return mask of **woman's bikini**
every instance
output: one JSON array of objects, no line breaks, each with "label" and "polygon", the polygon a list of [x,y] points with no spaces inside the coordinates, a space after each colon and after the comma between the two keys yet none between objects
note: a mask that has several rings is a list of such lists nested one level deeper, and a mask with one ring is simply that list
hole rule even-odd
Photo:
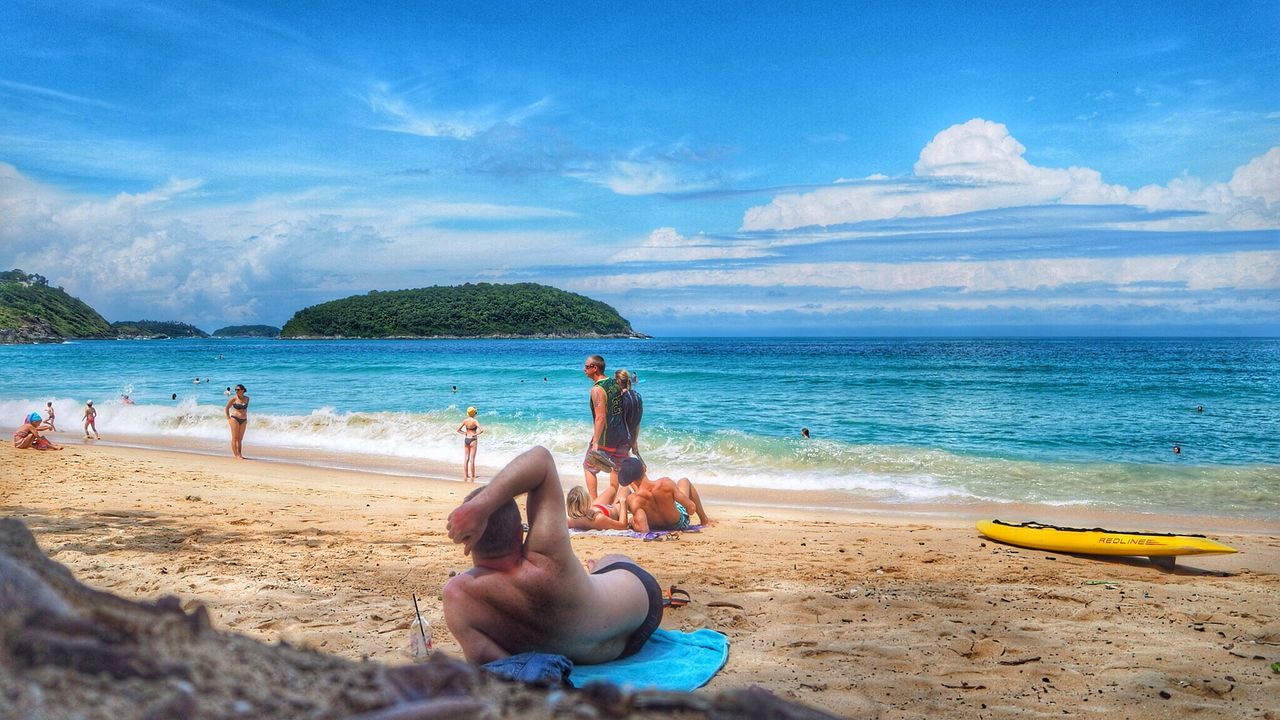
[{"label": "woman's bikini", "polygon": [[[243,412],[247,410],[248,404],[246,403],[232,403],[232,408]],[[230,417],[235,420],[240,424],[243,424],[247,422],[247,417],[244,417],[232,415]]]},{"label": "woman's bikini", "polygon": [[611,509],[605,505],[595,504],[591,507],[601,510],[599,511],[604,514],[604,516],[610,519],[615,519],[612,515]]}]

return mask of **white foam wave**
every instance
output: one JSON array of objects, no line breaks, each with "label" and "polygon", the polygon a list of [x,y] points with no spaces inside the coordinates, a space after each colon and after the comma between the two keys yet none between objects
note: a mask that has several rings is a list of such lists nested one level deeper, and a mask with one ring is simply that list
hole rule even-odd
[{"label": "white foam wave", "polygon": [[[652,476],[688,477],[698,484],[778,490],[845,492],[880,502],[1014,501],[1056,505],[1084,504],[1133,506],[1142,487],[1154,498],[1167,497],[1174,487],[1250,488],[1267,469],[1188,470],[1174,478],[1167,468],[1113,464],[1056,464],[962,455],[938,449],[883,445],[853,445],[834,441],[770,438],[734,432],[698,434],[658,426],[645,428],[640,446]],[[462,441],[456,430],[464,414],[456,408],[429,412],[342,412],[326,406],[300,415],[251,412],[246,445],[339,453],[351,467],[374,467],[378,459],[421,460],[450,464],[462,461]],[[113,440],[144,444],[149,436],[197,446],[227,442],[228,428],[222,403],[200,403],[193,394],[169,404],[126,404],[119,398],[96,402],[99,432]],[[483,428],[478,461],[483,466],[499,468],[532,445],[548,447],[567,481],[578,481],[590,426],[584,421],[546,420],[533,414],[503,417],[490,413],[479,416]],[[30,412],[45,414],[45,402],[53,401],[60,432],[80,433],[85,398],[31,398],[0,401],[0,424],[7,417],[15,429]]]}]

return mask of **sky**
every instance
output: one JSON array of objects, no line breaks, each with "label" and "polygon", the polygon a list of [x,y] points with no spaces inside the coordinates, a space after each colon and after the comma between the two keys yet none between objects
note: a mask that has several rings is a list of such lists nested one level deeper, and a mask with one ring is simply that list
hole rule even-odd
[{"label": "sky", "polygon": [[417,3],[284,2],[9,2],[0,4],[0,267],[42,274],[112,320],[180,320],[210,331],[231,324],[283,324],[303,306],[372,291],[478,282],[540,282],[609,302],[641,332],[656,335],[998,335],[1280,335],[1280,3],[861,2]]}]

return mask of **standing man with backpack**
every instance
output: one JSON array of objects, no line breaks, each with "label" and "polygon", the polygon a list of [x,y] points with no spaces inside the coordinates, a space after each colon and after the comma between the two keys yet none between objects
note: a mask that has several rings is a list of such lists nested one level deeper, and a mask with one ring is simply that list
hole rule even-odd
[{"label": "standing man with backpack", "polygon": [[593,435],[583,465],[586,486],[593,502],[598,495],[597,474],[598,470],[607,470],[610,474],[610,484],[617,487],[618,481],[616,472],[618,464],[630,454],[630,436],[622,414],[622,393],[614,379],[605,374],[605,361],[601,355],[591,355],[584,360],[584,372],[593,383],[590,392],[590,404],[593,421]]}]

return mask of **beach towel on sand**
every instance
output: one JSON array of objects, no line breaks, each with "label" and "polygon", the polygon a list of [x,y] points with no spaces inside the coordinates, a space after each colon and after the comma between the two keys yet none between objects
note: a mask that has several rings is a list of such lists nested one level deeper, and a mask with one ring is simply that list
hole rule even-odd
[{"label": "beach towel on sand", "polygon": [[632,530],[581,530],[573,529],[569,531],[572,536],[581,534],[609,536],[633,538],[647,540],[652,540],[675,534],[700,532],[704,525],[695,525],[683,530],[648,531],[643,533]]},{"label": "beach towel on sand", "polygon": [[598,665],[575,665],[569,676],[578,688],[594,681],[607,681],[619,685],[630,685],[636,688],[652,687],[672,691],[692,691],[706,684],[726,664],[730,645],[727,636],[714,630],[704,628],[688,633],[659,628],[650,638],[639,652],[629,657]]},{"label": "beach towel on sand", "polygon": [[576,665],[562,655],[529,652],[485,664],[484,669],[499,676],[541,686],[554,686],[564,683],[578,688],[599,680],[617,685],[675,691],[692,691],[706,684],[727,663],[729,638],[719,632],[703,628],[690,633],[657,629],[639,652],[629,657],[597,665]]}]

